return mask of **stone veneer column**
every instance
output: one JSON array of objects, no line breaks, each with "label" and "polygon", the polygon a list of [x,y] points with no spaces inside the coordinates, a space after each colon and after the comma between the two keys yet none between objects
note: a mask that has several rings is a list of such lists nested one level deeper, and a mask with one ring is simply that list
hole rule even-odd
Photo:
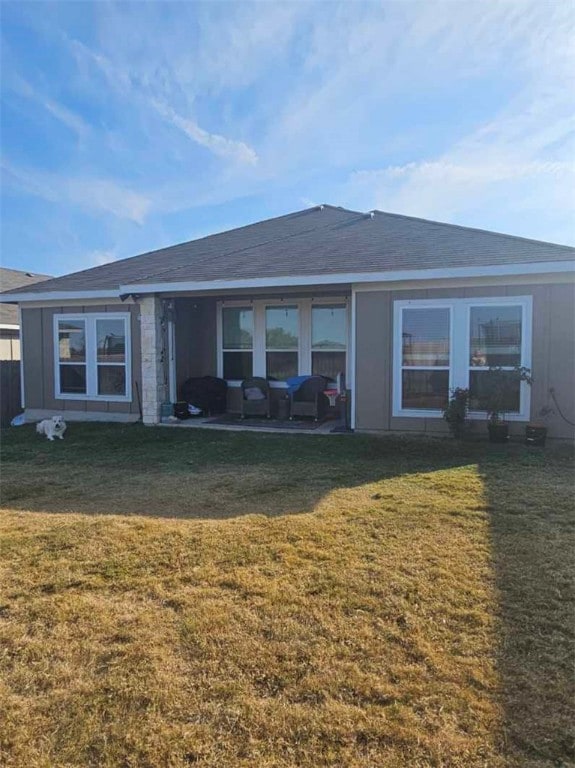
[{"label": "stone veneer column", "polygon": [[144,424],[157,424],[160,420],[160,405],[167,396],[164,372],[163,347],[163,332],[161,324],[161,316],[162,308],[160,299],[153,296],[140,299],[141,345],[142,383],[142,408]]}]

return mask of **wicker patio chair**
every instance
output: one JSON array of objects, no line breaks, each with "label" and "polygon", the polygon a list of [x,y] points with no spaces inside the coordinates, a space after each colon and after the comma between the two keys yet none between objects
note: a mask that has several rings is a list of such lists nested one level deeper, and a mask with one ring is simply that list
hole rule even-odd
[{"label": "wicker patio chair", "polygon": [[[241,402],[241,418],[243,419],[249,416],[265,416],[270,419],[271,414],[270,391],[269,384],[267,380],[261,377],[253,377],[242,381],[241,390],[242,395]],[[260,395],[256,395],[259,390]]]},{"label": "wicker patio chair", "polygon": [[329,401],[324,392],[327,386],[327,380],[322,376],[312,376],[303,382],[295,392],[290,393],[290,420],[297,416],[308,416],[313,417],[315,421],[323,419],[327,412],[329,405]]}]

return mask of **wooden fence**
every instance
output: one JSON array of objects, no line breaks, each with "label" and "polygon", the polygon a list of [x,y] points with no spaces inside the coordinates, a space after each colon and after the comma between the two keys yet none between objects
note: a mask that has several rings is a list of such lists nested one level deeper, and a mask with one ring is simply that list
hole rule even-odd
[{"label": "wooden fence", "polygon": [[9,426],[11,419],[21,411],[20,365],[20,361],[2,360],[0,363],[0,425],[3,427]]}]

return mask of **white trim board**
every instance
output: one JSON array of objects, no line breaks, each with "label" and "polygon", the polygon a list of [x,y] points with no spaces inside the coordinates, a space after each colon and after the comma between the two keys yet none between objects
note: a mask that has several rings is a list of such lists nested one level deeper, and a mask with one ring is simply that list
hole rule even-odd
[{"label": "white trim board", "polygon": [[24,367],[24,356],[23,351],[24,339],[22,321],[22,308],[18,305],[18,318],[20,325],[20,331],[19,335],[21,348],[20,353],[20,390],[21,388],[20,402],[22,410],[26,409],[25,408],[25,390]]},{"label": "white trim board", "polygon": [[97,299],[70,299],[54,301],[46,301],[48,300],[39,301],[21,302],[25,309],[42,308],[58,306],[59,307],[102,307],[102,305],[117,307],[120,312],[124,307],[137,305],[137,302],[131,297],[122,300],[117,296],[115,297],[105,297]]},{"label": "white trim board", "polygon": [[375,272],[326,273],[306,276],[298,275],[233,280],[191,281],[139,284],[129,284],[121,286],[120,293],[125,294],[132,293],[136,294],[165,292],[192,291],[212,291],[239,288],[247,289],[260,287],[264,288],[293,286],[382,282],[419,280],[424,279],[445,279],[463,277],[491,277],[569,272],[575,272],[575,260],[570,261],[541,262],[465,267],[394,270]]},{"label": "white trim board", "polygon": [[101,422],[124,423],[134,423],[139,421],[140,417],[138,413],[128,413],[84,410],[82,411],[50,409],[33,409],[29,408],[25,410],[24,416],[26,423],[36,422],[57,415],[63,416],[66,422]]},{"label": "white trim board", "polygon": [[575,283],[575,271],[550,274],[514,275],[505,276],[456,278],[448,279],[433,279],[421,280],[376,282],[363,284],[355,284],[351,287],[358,293],[362,293],[382,291],[401,291],[473,288],[479,288],[513,286],[523,286],[527,287],[548,284],[566,283],[570,284]]},{"label": "white trim board", "polygon": [[3,294],[0,293],[0,303],[15,303],[45,301],[57,301],[93,299],[102,299],[107,298],[116,299],[120,298],[121,292],[117,289],[111,290],[92,290],[40,292],[27,292]]},{"label": "white trim board", "polygon": [[349,353],[350,360],[348,364],[349,378],[349,382],[346,388],[351,392],[351,407],[350,426],[353,431],[356,427],[356,404],[357,400],[356,391],[357,339],[356,340],[357,328],[357,296],[356,291],[352,286],[350,314]]},{"label": "white trim board", "polygon": [[16,324],[0,324],[0,330],[18,330],[20,329],[20,325]]}]

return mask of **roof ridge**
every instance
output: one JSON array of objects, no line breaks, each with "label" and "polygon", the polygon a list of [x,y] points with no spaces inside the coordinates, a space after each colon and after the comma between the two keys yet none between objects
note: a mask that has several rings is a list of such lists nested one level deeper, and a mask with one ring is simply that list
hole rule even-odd
[{"label": "roof ridge", "polygon": [[522,236],[485,229],[447,222],[438,221],[404,214],[394,213],[377,209],[373,209],[374,213],[392,217],[422,222],[442,227],[456,228],[467,231],[478,232],[498,237],[503,237],[546,246],[565,249],[571,251],[575,250],[575,246],[539,240]]},{"label": "roof ridge", "polygon": [[[321,226],[312,227],[308,229],[278,237],[267,239],[256,244],[249,245],[239,248],[223,251],[219,256],[228,256],[233,254],[237,254],[274,243],[278,243],[316,231],[325,229],[326,230],[336,226],[341,222],[332,222],[329,224],[325,224]],[[138,278],[134,282],[133,284],[154,278],[167,273],[177,273],[183,269],[189,268],[190,264],[183,264],[173,267],[169,267]],[[364,218],[365,214],[347,209],[338,209],[353,214],[359,218]],[[325,207],[336,208],[333,206],[323,206]],[[193,243],[199,241],[189,241]]]}]

